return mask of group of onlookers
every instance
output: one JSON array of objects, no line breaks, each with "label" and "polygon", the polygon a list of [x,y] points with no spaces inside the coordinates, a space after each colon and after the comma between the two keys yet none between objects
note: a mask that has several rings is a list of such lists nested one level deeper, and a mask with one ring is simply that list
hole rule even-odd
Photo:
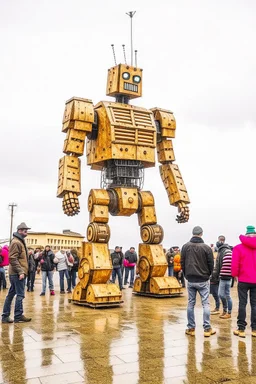
[{"label": "group of onlookers", "polygon": [[[214,315],[219,314],[221,319],[230,319],[232,310],[232,301],[230,293],[232,278],[237,278],[238,282],[238,294],[239,302],[237,322],[237,328],[232,334],[241,337],[245,337],[246,319],[246,308],[248,297],[248,293],[250,294],[251,314],[251,335],[256,338],[256,231],[254,226],[246,226],[246,234],[239,237],[241,243],[234,247],[234,248],[225,243],[225,236],[219,236],[216,244],[217,256],[215,262],[212,249],[202,240],[203,229],[198,226],[192,230],[192,238],[181,248],[181,267],[185,277],[187,279],[188,301],[187,313],[188,323],[185,333],[190,336],[194,336],[196,326],[194,313],[197,291],[200,295],[203,308],[203,318],[204,336],[208,337],[216,333],[212,328],[210,322],[210,314]],[[210,312],[209,297],[210,291],[215,299],[215,309]],[[223,307],[223,311],[220,315],[220,300],[222,303]]]},{"label": "group of onlookers", "polygon": [[[120,290],[122,290],[129,283],[129,288],[133,288],[134,283],[135,269],[138,259],[137,254],[134,247],[132,247],[123,254],[122,247],[116,245],[114,252],[111,253],[112,266],[113,266],[111,283],[114,283],[116,279],[116,275],[118,277],[118,281]],[[128,281],[130,275],[130,281]]]},{"label": "group of onlookers", "polygon": [[[54,272],[56,269],[59,273],[60,291],[61,294],[65,294],[65,285],[64,281],[66,278],[67,287],[66,292],[71,293],[76,284],[76,276],[78,269],[79,262],[79,258],[75,249],[70,250],[66,251],[64,250],[60,250],[55,255],[48,244],[41,253],[35,255],[35,257],[39,262],[40,267],[42,275],[42,290],[40,296],[45,296],[47,283],[47,279],[49,284],[50,295],[55,295],[53,277]],[[39,266],[38,269],[39,272]]]}]

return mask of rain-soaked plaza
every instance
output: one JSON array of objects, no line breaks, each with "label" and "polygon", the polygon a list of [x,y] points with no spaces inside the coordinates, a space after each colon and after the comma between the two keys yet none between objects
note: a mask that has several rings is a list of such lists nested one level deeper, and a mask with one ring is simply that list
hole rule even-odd
[{"label": "rain-soaked plaza", "polygon": [[[167,299],[157,299],[134,296],[131,289],[123,290],[124,302],[123,307],[108,309],[91,309],[68,303],[69,295],[60,295],[57,287],[55,296],[40,297],[41,281],[39,275],[36,280],[35,291],[27,293],[24,302],[25,314],[32,317],[32,322],[25,324],[1,324],[1,332],[0,359],[1,363],[0,383],[28,383],[32,384],[81,383],[97,384],[144,383],[198,384],[217,383],[242,384],[256,383],[256,340],[252,339],[248,327],[246,339],[240,339],[233,335],[232,331],[236,326],[236,318],[237,300],[236,287],[232,288],[232,296],[234,300],[234,312],[231,320],[222,320],[212,315],[212,325],[217,330],[217,334],[208,339],[203,337],[202,318],[202,311],[198,301],[196,310],[197,328],[195,338],[185,335],[186,321],[186,291],[182,297]],[[7,291],[0,291],[1,309]]]}]

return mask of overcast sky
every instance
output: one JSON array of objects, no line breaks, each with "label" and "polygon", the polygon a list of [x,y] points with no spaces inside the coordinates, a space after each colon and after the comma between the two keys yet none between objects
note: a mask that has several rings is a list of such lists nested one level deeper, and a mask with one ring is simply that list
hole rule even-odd
[{"label": "overcast sky", "polygon": [[[35,231],[60,231],[68,229],[85,234],[88,223],[87,199],[90,188],[100,188],[100,172],[89,170],[83,157],[82,178],[81,214],[73,218],[66,217],[62,212],[61,201],[56,196],[59,157],[63,156],[62,151],[65,134],[61,133],[62,117],[66,100],[73,96],[92,99],[94,104],[102,100],[111,100],[105,96],[107,69],[114,65],[110,44],[115,43],[117,62],[123,62],[122,44],[126,44],[128,57],[130,46],[130,24],[126,11],[137,10],[134,20],[134,48],[138,50],[138,66],[143,68],[143,97],[132,103],[147,108],[158,107],[173,110],[177,123],[176,138],[174,142],[176,161],[180,168],[191,200],[191,218],[188,224],[176,224],[176,208],[169,205],[167,195],[161,180],[158,166],[145,172],[144,190],[151,190],[155,197],[158,222],[165,230],[164,246],[180,245],[189,240],[193,226],[200,225],[204,228],[204,240],[208,243],[214,242],[220,233],[225,234],[230,245],[237,243],[239,234],[244,233],[246,225],[256,225],[256,191],[255,170],[256,114],[256,57],[255,50],[256,28],[255,18],[256,4],[255,0],[186,0],[130,1],[128,9],[125,2],[111,0],[105,1],[71,0],[1,0],[0,5],[0,36],[1,50],[0,73],[0,116],[1,138],[0,163],[1,190],[0,209],[0,238],[9,237],[10,219],[9,203],[13,201],[18,204],[14,219],[15,227],[23,220]],[[126,248],[133,245],[137,248],[140,239],[137,215],[127,218],[110,217],[111,233],[110,247],[120,244]]]}]

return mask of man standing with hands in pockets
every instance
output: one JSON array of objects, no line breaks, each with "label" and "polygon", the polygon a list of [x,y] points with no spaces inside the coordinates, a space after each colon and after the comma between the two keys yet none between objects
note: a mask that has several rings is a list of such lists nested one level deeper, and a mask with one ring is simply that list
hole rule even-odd
[{"label": "man standing with hands in pockets", "polygon": [[23,315],[23,300],[25,296],[25,281],[28,274],[28,253],[25,241],[29,227],[23,222],[17,227],[17,232],[14,233],[9,249],[9,276],[11,285],[8,293],[6,297],[3,309],[2,318],[2,323],[14,323],[10,316],[12,300],[16,294],[15,308],[14,311],[14,322],[17,323],[23,322],[27,322],[31,321],[31,318],[28,318]]}]

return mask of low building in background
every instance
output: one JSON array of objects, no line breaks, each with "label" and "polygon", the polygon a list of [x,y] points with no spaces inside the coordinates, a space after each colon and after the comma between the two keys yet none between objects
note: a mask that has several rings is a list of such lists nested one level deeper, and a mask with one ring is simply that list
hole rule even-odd
[{"label": "low building in background", "polygon": [[79,233],[73,232],[70,230],[63,230],[63,233],[45,232],[37,232],[29,231],[27,236],[26,241],[28,248],[36,249],[37,247],[43,248],[47,245],[49,245],[53,251],[57,251],[61,249],[77,249],[78,252],[82,250],[82,242],[84,241],[84,237]]}]

